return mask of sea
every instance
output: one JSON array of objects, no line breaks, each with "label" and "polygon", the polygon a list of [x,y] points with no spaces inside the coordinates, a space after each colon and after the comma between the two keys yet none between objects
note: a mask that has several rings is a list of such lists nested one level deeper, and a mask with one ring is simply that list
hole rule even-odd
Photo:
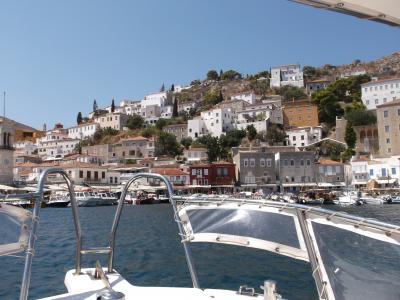
[{"label": "sea", "polygon": [[[118,229],[115,258],[115,269],[134,285],[145,286],[170,286],[191,287],[191,281],[176,224],[173,219],[172,207],[168,204],[159,205],[125,206]],[[191,247],[201,287],[237,290],[243,285],[255,288],[258,292],[265,279],[274,279],[277,283],[278,291],[286,299],[318,299],[309,264],[260,250],[224,245],[192,243]],[[34,259],[29,299],[35,299],[67,292],[63,282],[66,271],[74,268],[75,260],[76,241],[71,208],[46,208],[41,210],[40,221]],[[83,235],[83,247],[98,246],[106,246],[116,206],[109,207],[79,207],[79,213]],[[1,274],[0,279],[0,300],[18,299],[23,269],[24,259],[16,257],[0,257]],[[400,225],[400,205],[369,205],[345,207],[331,205],[323,207]],[[82,260],[82,267],[94,267],[97,259],[104,266],[108,265],[106,256],[97,256],[83,255]]]}]

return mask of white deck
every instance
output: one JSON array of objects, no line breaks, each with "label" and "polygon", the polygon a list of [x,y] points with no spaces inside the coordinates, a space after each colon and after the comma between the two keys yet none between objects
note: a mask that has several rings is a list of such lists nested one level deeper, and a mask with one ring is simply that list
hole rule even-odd
[{"label": "white deck", "polygon": [[[164,299],[184,300],[191,299],[196,300],[215,299],[244,300],[249,298],[249,296],[239,295],[236,291],[209,289],[184,288],[166,287],[141,287],[132,285],[122,277],[119,273],[107,274],[107,277],[114,291],[122,292],[125,296],[125,300],[137,300]],[[74,275],[75,270],[68,271],[65,278],[65,283],[68,293],[41,299],[46,300],[54,299],[61,300],[96,300],[96,294],[105,288],[104,284],[101,279],[93,279],[94,269],[82,269],[82,275]],[[264,299],[263,294],[255,297],[250,297],[252,299]]]}]

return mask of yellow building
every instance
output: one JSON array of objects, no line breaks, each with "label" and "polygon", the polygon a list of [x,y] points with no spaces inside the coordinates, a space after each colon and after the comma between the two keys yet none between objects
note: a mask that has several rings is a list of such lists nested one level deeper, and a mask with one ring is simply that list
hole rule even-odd
[{"label": "yellow building", "polygon": [[294,101],[289,101],[282,103],[283,111],[283,121],[285,126],[290,127],[294,126],[297,127],[310,126],[314,127],[319,125],[318,112],[317,105],[313,104],[308,100],[298,100]]}]

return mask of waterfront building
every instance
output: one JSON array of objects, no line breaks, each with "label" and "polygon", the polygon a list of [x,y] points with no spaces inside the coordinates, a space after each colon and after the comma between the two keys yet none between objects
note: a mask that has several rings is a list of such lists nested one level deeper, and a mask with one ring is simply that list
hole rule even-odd
[{"label": "waterfront building", "polygon": [[275,153],[263,151],[260,149],[255,150],[240,150],[233,158],[236,167],[235,172],[241,187],[246,190],[255,191],[260,189],[265,193],[277,190],[277,179],[276,168]]},{"label": "waterfront building", "polygon": [[5,118],[0,118],[0,184],[8,184],[12,183],[13,179],[13,167],[14,163],[13,154],[14,149],[13,146],[15,130],[11,123]]},{"label": "waterfront building", "polygon": [[368,165],[368,163],[370,160],[368,156],[353,156],[350,161],[351,169],[351,184],[356,187],[361,187],[366,186],[369,180]]},{"label": "waterfront building", "polygon": [[303,73],[300,68],[300,65],[296,64],[288,65],[271,68],[271,74],[270,87],[272,88],[276,87],[279,88],[283,86],[287,86],[287,85],[299,87],[304,87],[304,80]]},{"label": "waterfront building", "polygon": [[315,168],[315,153],[311,151],[292,151],[290,152],[280,152],[275,154],[276,163],[278,172],[279,180],[283,189],[289,191],[299,191],[303,188],[317,185],[316,179]]},{"label": "waterfront building", "polygon": [[95,123],[99,124],[99,127],[103,129],[104,128],[111,128],[117,130],[122,130],[126,125],[129,116],[124,113],[116,112],[112,113],[107,113],[99,116],[95,116],[93,120]]},{"label": "waterfront building", "polygon": [[287,101],[283,103],[283,122],[285,126],[290,127],[298,127],[309,126],[314,127],[319,126],[318,111],[317,105],[313,104],[310,100],[297,100],[293,101]]},{"label": "waterfront building", "polygon": [[190,185],[195,186],[212,187],[216,188],[231,187],[235,184],[236,179],[235,174],[235,164],[228,162],[221,161],[219,162],[194,164],[189,167],[190,177]]},{"label": "waterfront building", "polygon": [[322,138],[322,126],[310,127],[312,126],[308,126],[306,127],[293,127],[285,131],[287,135],[287,145],[292,146],[301,146],[301,147],[310,145],[311,144],[320,141]]},{"label": "waterfront building", "polygon": [[379,151],[382,156],[386,156],[399,155],[400,153],[400,99],[392,101],[388,103],[377,106],[376,115],[377,113],[377,122],[379,141]]},{"label": "waterfront building", "polygon": [[90,138],[94,135],[96,131],[100,126],[98,123],[83,123],[69,128],[68,129],[68,137],[72,139],[81,139],[79,140]]},{"label": "waterfront building", "polygon": [[187,132],[188,134],[187,127],[188,129],[187,123],[183,124],[178,124],[168,125],[163,128],[163,131],[173,135],[175,136],[178,142],[180,142],[182,139],[187,137]]},{"label": "waterfront building", "polygon": [[202,147],[191,147],[188,149],[184,149],[183,153],[184,157],[185,158],[187,163],[195,163],[208,160],[207,149]]},{"label": "waterfront building", "polygon": [[345,186],[345,166],[343,163],[327,159],[320,159],[316,165],[317,170],[316,171],[317,181],[317,185],[321,187],[341,187]]},{"label": "waterfront building", "polygon": [[205,111],[201,112],[201,116],[188,121],[188,136],[194,139],[198,139],[197,138],[207,134],[211,134],[213,136],[218,137],[230,130],[234,129],[235,126],[234,121],[234,114],[231,108],[218,108]]},{"label": "waterfront building", "polygon": [[311,94],[315,92],[326,88],[329,84],[333,82],[333,79],[329,78],[322,78],[320,79],[306,81],[305,87],[308,94]]},{"label": "waterfront building", "polygon": [[256,97],[255,93],[251,91],[246,91],[248,92],[243,92],[236,94],[235,94],[231,96],[231,100],[242,100],[250,104],[255,104],[256,102]]},{"label": "waterfront building", "polygon": [[388,158],[376,158],[372,160],[368,161],[368,166],[367,164],[368,171],[369,181],[373,180],[381,187],[389,187],[394,185],[398,185],[399,179],[400,166],[399,161],[399,157],[390,157]]},{"label": "waterfront building", "polygon": [[396,77],[397,78],[381,79],[375,79],[367,83],[362,84],[361,87],[362,96],[361,97],[363,104],[370,110],[376,109],[378,105],[383,105],[392,101],[400,97],[400,78]]},{"label": "waterfront building", "polygon": [[165,176],[173,185],[174,186],[185,186],[189,185],[189,173],[187,173],[178,168],[152,168],[151,173],[159,174]]}]

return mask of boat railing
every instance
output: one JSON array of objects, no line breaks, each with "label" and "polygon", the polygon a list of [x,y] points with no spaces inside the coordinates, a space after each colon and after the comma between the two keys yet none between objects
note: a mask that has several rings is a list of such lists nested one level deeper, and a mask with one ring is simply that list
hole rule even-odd
[{"label": "boat railing", "polygon": [[[26,300],[28,296],[31,274],[32,262],[35,251],[35,243],[37,235],[38,226],[40,215],[40,210],[44,197],[44,185],[49,175],[61,175],[67,185],[70,199],[77,242],[76,251],[75,274],[81,274],[81,267],[82,255],[89,254],[104,254],[108,255],[108,266],[107,271],[112,274],[113,270],[114,254],[115,242],[115,238],[123,207],[125,198],[130,187],[134,181],[143,178],[153,178],[158,179],[166,185],[168,192],[169,199],[173,209],[175,218],[177,222],[180,235],[184,237],[184,230],[178,216],[176,203],[174,199],[174,195],[172,186],[168,179],[162,175],[149,173],[140,173],[136,174],[125,184],[120,197],[109,236],[109,245],[106,247],[100,247],[82,248],[82,232],[79,218],[77,201],[76,201],[73,183],[66,172],[62,169],[58,168],[50,168],[42,172],[39,177],[36,193],[9,195],[7,197],[13,197],[35,199],[32,215],[32,223],[27,246],[24,270],[21,287],[20,300]],[[187,263],[194,287],[198,288],[199,285],[190,249],[187,243],[182,238]]]}]

